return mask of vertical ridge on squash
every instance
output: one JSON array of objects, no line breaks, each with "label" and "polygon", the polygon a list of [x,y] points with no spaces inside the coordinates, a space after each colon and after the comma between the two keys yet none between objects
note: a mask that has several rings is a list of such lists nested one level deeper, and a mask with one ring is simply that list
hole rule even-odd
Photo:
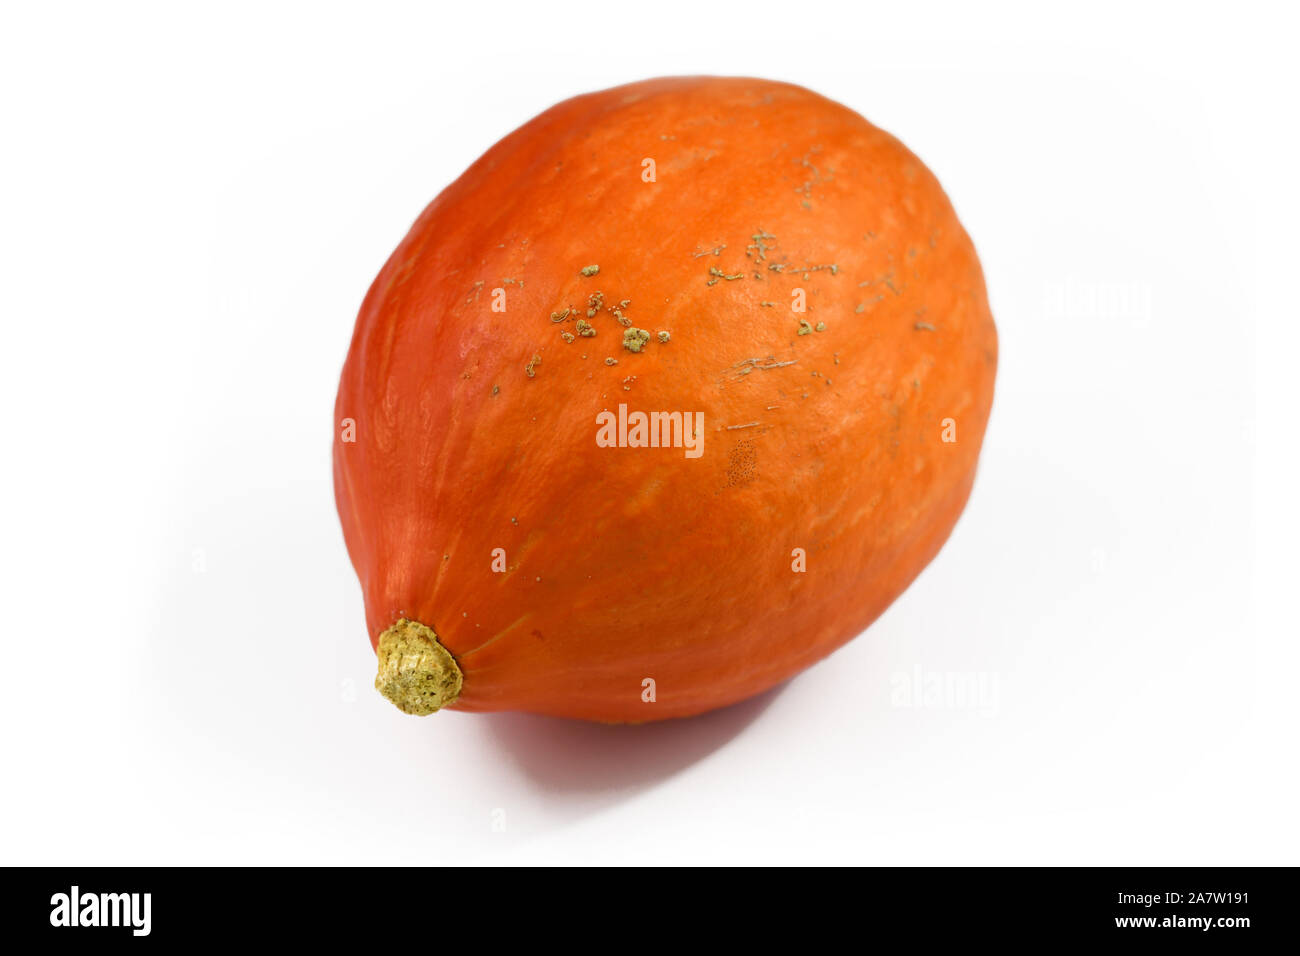
[{"label": "vertical ridge on squash", "polygon": [[377,650],[378,670],[374,687],[404,713],[420,716],[431,714],[455,701],[461,692],[463,675],[453,656],[439,641],[435,631],[419,622],[402,619],[380,634]]}]

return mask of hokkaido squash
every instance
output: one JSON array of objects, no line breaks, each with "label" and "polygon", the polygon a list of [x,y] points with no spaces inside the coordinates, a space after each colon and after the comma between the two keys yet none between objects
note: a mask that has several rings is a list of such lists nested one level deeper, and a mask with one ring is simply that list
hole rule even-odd
[{"label": "hokkaido squash", "polygon": [[979,260],[938,181],[900,142],[845,107],[797,86],[746,78],[685,77],[651,80],[571,99],[546,111],[493,146],[426,208],[374,281],[361,308],[337,396],[333,475],[345,542],[362,585],[370,640],[378,655],[377,688],[406,712],[519,710],[612,722],[636,722],[696,714],[741,700],[786,680],[863,631],[939,551],[968,499],[993,395],[997,344]]}]

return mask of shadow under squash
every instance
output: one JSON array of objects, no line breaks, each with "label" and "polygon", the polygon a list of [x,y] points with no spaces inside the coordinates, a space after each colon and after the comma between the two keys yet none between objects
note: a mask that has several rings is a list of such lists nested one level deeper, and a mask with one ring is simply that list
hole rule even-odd
[{"label": "shadow under squash", "polygon": [[635,725],[611,725],[518,713],[484,714],[492,734],[538,788],[553,794],[578,796],[613,791],[635,791],[660,783],[723,746],[756,719],[785,687],[784,683],[749,699],[702,715]]}]

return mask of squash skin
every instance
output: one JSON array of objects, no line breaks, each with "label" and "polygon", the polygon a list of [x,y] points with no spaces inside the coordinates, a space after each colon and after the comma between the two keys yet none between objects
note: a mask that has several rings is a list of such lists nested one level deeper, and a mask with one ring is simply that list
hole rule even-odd
[{"label": "squash skin", "polygon": [[[946,540],[969,495],[993,396],[998,344],[977,254],[936,179],[901,143],[844,107],[798,86],[746,78],[682,77],[648,81],[569,99],[499,141],[427,207],[374,281],[360,310],[335,407],[334,477],[345,542],[363,588],[370,642],[401,618],[432,627],[464,674],[455,710],[517,710],[610,722],[636,722],[692,715],[740,701],[793,676],[864,630],[924,568]],[[703,455],[690,460],[680,448],[598,448],[596,415],[621,403],[635,411],[703,411]],[[588,295],[598,290],[652,339],[637,355],[622,347],[623,329],[607,309],[587,319]],[[549,318],[570,305],[598,331],[594,338],[561,339],[576,326]],[[806,290],[807,313],[790,311],[795,288]],[[494,548],[505,549],[508,572],[491,571]],[[941,441],[944,419],[956,420],[957,442]],[[806,573],[791,571],[794,548],[806,551]],[[645,157],[655,159],[657,182],[641,180]],[[642,701],[642,679],[655,679],[656,701]],[[490,310],[496,288],[505,288],[507,311]],[[355,441],[343,442],[339,422],[355,420]],[[800,319],[826,330],[799,334]]]}]

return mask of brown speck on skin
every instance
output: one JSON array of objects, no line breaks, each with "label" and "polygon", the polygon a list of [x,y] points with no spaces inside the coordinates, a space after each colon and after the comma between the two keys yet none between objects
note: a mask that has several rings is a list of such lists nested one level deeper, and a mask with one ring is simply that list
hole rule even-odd
[{"label": "brown speck on skin", "polygon": [[575,337],[573,334],[566,331],[561,332],[562,339],[566,342],[570,344],[575,341]]},{"label": "brown speck on skin", "polygon": [[926,322],[917,322],[913,324],[915,330],[936,331],[935,326]]},{"label": "brown speck on skin", "polygon": [[657,336],[659,342],[665,344],[669,342],[671,338],[669,331],[658,331]]},{"label": "brown speck on skin", "polygon": [[825,322],[818,322],[815,327],[815,331],[820,332],[825,331],[826,327]]},{"label": "brown speck on skin", "polygon": [[813,328],[807,320],[801,319],[799,328],[797,332],[798,335],[806,335],[812,333]]},{"label": "brown speck on skin", "polygon": [[608,366],[613,366],[618,364],[618,360],[608,356],[605,360],[605,364]]},{"label": "brown speck on skin", "polygon": [[855,309],[855,313],[860,314],[864,312],[866,308],[865,303],[859,303]]},{"label": "brown speck on skin", "polygon": [[776,303],[768,301],[762,301],[759,303],[761,307],[775,307]]},{"label": "brown speck on skin", "polygon": [[727,472],[727,487],[733,487],[748,484],[757,477],[757,448],[754,440],[745,440],[740,442],[730,451]]},{"label": "brown speck on skin", "polygon": [[596,335],[596,331],[594,327],[583,319],[579,319],[576,326],[579,335],[586,337],[591,337]]},{"label": "brown speck on skin", "polygon": [[530,362],[525,367],[526,375],[530,378],[535,377],[535,367],[541,363],[542,359],[539,354],[534,354]]},{"label": "brown speck on skin", "polygon": [[584,277],[591,277],[596,275],[600,272],[600,267],[597,263],[583,267],[580,271]]},{"label": "brown speck on skin", "polygon": [[499,385],[494,385],[491,394],[494,398],[500,392]]}]

